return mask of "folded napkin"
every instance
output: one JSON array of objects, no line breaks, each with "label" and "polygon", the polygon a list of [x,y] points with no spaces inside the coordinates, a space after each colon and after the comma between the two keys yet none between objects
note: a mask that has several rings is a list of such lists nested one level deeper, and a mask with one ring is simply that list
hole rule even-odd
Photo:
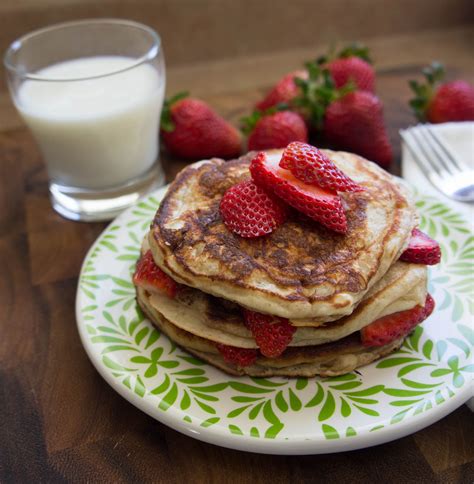
[{"label": "folded napkin", "polygon": [[[416,187],[419,191],[429,195],[433,195],[437,197],[445,203],[462,213],[471,224],[471,228],[473,228],[474,212],[474,205],[453,200],[447,197],[434,187],[419,167],[404,144],[402,142],[402,174],[403,178]],[[443,140],[453,152],[456,155],[470,167],[474,168],[474,122],[452,122],[433,125],[431,127]],[[474,412],[474,396],[467,403],[468,407]],[[416,126],[409,129],[417,129]]]},{"label": "folded napkin", "polygon": [[[431,125],[431,129],[437,133],[458,158],[474,169],[474,122],[451,122]],[[453,200],[447,197],[435,188],[424,174],[417,164],[404,144],[402,142],[402,174],[403,178],[416,187],[419,191],[429,195],[435,196],[451,207],[464,214],[468,221],[472,221],[474,216],[474,204],[464,203]],[[408,130],[417,130],[416,125]]]}]

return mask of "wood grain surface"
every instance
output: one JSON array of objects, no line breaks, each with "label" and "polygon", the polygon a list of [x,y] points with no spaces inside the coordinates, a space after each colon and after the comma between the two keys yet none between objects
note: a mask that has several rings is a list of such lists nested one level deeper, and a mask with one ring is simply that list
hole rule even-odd
[{"label": "wood grain surface", "polygon": [[[270,483],[306,482],[465,483],[474,482],[474,418],[468,408],[463,406],[439,422],[410,436],[375,448],[330,455],[288,457],[259,455],[225,449],[191,439],[168,428],[142,413],[112,390],[92,367],[79,340],[74,314],[75,294],[80,266],[88,248],[106,225],[77,223],[63,219],[50,208],[47,190],[47,176],[36,144],[15,113],[4,90],[0,95],[0,436],[0,483],[57,482]],[[379,72],[377,88],[386,106],[385,113],[396,155],[393,171],[398,174],[400,151],[398,129],[414,122],[406,104],[409,95],[406,80],[417,75],[422,65],[441,52],[450,70],[450,76],[474,80],[474,66],[472,60],[472,27],[453,30],[406,35],[391,39],[381,38],[373,44],[384,68]],[[232,81],[224,89],[226,61],[170,70],[169,75],[172,91],[188,85],[235,123],[283,71],[297,67],[310,50],[306,47],[298,52],[266,55],[259,59],[271,74],[264,78],[262,72],[251,73],[255,60],[243,59],[233,67]],[[186,164],[162,154],[168,181]],[[205,79],[209,69],[215,69],[211,81]]]}]

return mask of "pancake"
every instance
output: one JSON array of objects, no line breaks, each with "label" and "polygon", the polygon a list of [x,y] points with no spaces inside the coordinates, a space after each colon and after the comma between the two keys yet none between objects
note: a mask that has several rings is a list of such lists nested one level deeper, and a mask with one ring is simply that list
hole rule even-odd
[{"label": "pancake", "polygon": [[273,360],[260,358],[255,364],[242,368],[238,368],[227,363],[221,355],[201,352],[188,348],[187,351],[228,373],[238,376],[267,377],[279,376],[288,377],[311,377],[316,376],[327,377],[343,375],[383,357],[399,348],[403,342],[404,338],[400,338],[383,347],[366,348],[362,344],[355,342],[343,349],[328,346],[325,353],[319,356],[313,356],[312,361],[292,364],[289,358],[284,366],[272,366]]},{"label": "pancake", "polygon": [[[338,340],[358,331],[375,320],[386,315],[410,309],[418,305],[423,305],[426,298],[426,281],[427,271],[425,266],[400,262],[396,262],[382,279],[374,285],[352,314],[324,325],[316,324],[316,327],[301,326],[297,328],[289,346],[302,346],[319,345]],[[195,289],[183,287],[178,292],[175,298],[169,298],[166,294],[156,293],[140,296],[147,298],[147,303],[155,312],[175,326],[192,334],[217,343],[244,348],[258,348],[253,335],[244,324],[242,309],[237,305]]]},{"label": "pancake", "polygon": [[137,288],[138,300],[140,307],[157,328],[185,350],[203,360],[233,375],[245,375],[265,377],[278,376],[289,376],[311,377],[316,375],[327,376],[333,376],[344,374],[369,363],[386,355],[400,347],[404,338],[399,338],[384,346],[378,347],[366,347],[362,345],[358,332],[336,342],[323,345],[287,348],[279,358],[258,357],[254,364],[243,368],[227,363],[217,350],[213,342],[177,327],[159,314],[149,302],[149,298],[146,291],[141,288]]},{"label": "pancake", "polygon": [[[374,164],[354,154],[324,150],[334,163],[353,179],[365,187],[365,192],[341,194],[348,218],[348,233],[343,236],[334,233],[295,211],[290,218],[270,235],[251,240],[242,238],[228,231],[220,218],[219,205],[223,193],[231,186],[250,177],[248,167],[253,154],[228,162],[216,159],[196,163],[185,168],[171,185],[153,221],[149,236],[149,242],[156,264],[176,281],[218,297],[227,299],[249,309],[290,319],[296,325],[301,326],[327,322],[351,314],[367,292],[382,278],[407,245],[412,230],[417,224],[416,209],[407,189],[392,176]],[[268,151],[268,156],[281,157],[281,150]]]}]

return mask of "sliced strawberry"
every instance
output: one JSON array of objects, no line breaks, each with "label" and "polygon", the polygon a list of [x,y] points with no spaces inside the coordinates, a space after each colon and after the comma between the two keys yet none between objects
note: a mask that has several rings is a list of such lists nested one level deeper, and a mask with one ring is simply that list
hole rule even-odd
[{"label": "sliced strawberry", "polygon": [[247,310],[244,313],[246,326],[250,329],[261,352],[265,356],[271,358],[275,358],[281,355],[291,341],[296,328],[290,324],[288,320],[283,318],[263,314]]},{"label": "sliced strawberry", "polygon": [[321,151],[315,147],[305,143],[295,141],[289,144],[284,151],[279,165],[283,168],[290,170],[295,177],[308,184],[314,185],[334,191],[341,192],[353,192],[362,191],[365,189],[356,183],[343,172]]},{"label": "sliced strawberry", "polygon": [[411,239],[407,248],[400,257],[400,260],[417,264],[432,265],[438,264],[441,259],[441,252],[439,244],[417,228],[412,231]]},{"label": "sliced strawberry", "polygon": [[347,233],[347,223],[341,200],[337,194],[322,188],[307,184],[298,179],[290,172],[280,167],[278,159],[267,157],[265,153],[261,152],[252,160],[250,167],[250,171],[255,182],[268,190],[272,191],[287,203],[316,221],[336,232],[343,233]]},{"label": "sliced strawberry", "polygon": [[428,293],[424,306],[417,306],[409,310],[398,312],[381,318],[373,322],[361,330],[361,338],[364,346],[383,346],[390,343],[396,339],[408,334],[414,327],[426,319],[433,311],[435,303],[432,297]]},{"label": "sliced strawberry", "polygon": [[257,358],[258,352],[256,349],[239,348],[237,347],[221,344],[216,344],[216,346],[222,356],[226,362],[235,365],[242,367],[249,366],[253,364]]},{"label": "sliced strawberry", "polygon": [[138,261],[135,272],[133,276],[133,282],[136,286],[140,286],[150,292],[161,292],[165,294],[170,298],[174,298],[178,289],[179,285],[158,267],[154,262],[151,251],[149,249]]},{"label": "sliced strawberry", "polygon": [[287,208],[279,199],[256,184],[251,180],[247,180],[233,186],[226,191],[220,203],[220,212],[225,225],[231,231],[243,237],[257,237],[271,233],[274,229],[284,222],[287,216]]}]

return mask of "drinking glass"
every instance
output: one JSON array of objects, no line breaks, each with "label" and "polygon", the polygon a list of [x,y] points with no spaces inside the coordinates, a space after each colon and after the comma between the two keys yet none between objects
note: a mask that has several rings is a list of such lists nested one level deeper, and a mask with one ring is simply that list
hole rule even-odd
[{"label": "drinking glass", "polygon": [[130,21],[114,19],[99,19],[63,23],[29,33],[12,43],[4,57],[10,91],[16,107],[37,141],[49,174],[49,192],[54,209],[65,217],[73,220],[94,221],[111,219],[146,193],[163,184],[164,178],[159,159],[159,124],[165,88],[165,68],[163,51],[159,35],[147,26]]}]

